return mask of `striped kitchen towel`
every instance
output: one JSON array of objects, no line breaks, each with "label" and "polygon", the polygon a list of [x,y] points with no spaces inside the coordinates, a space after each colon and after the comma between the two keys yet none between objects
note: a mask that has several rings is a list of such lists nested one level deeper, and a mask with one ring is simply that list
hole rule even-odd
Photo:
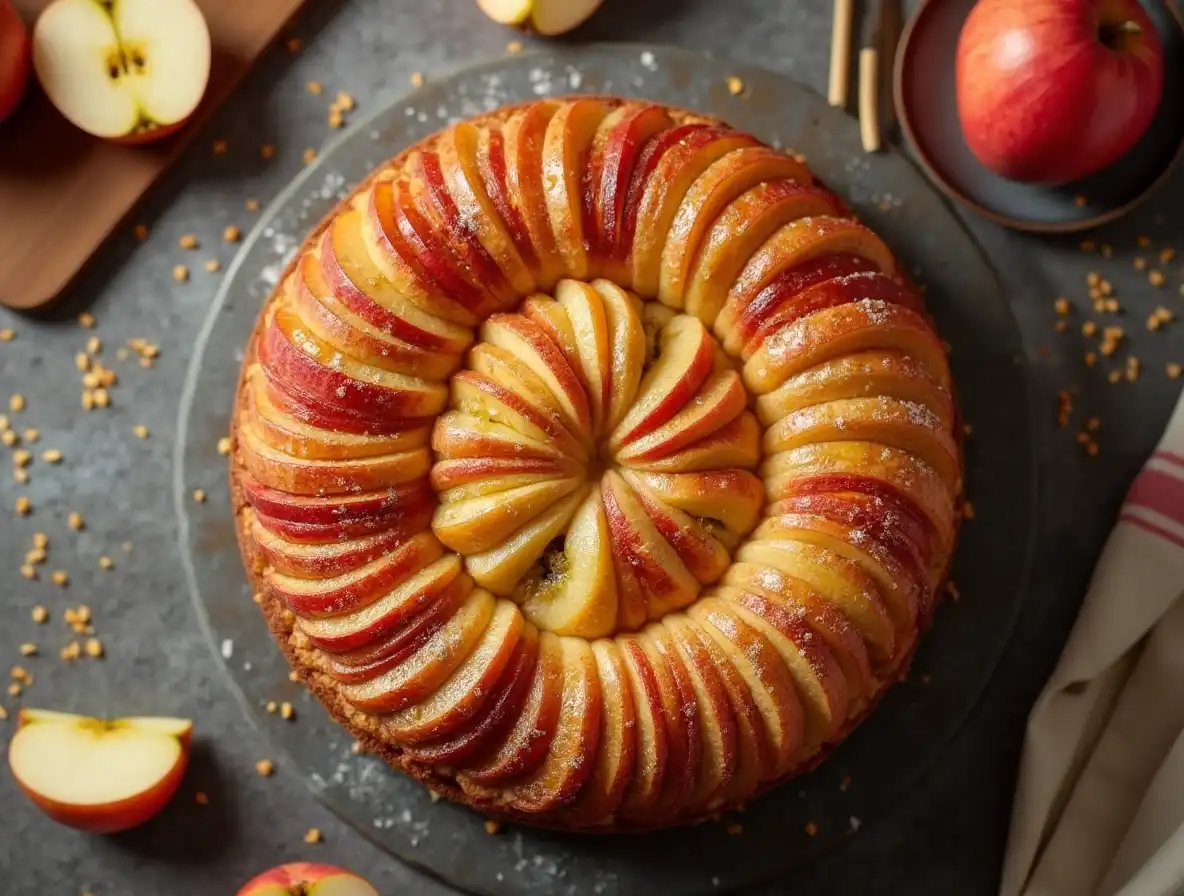
[{"label": "striped kitchen towel", "polygon": [[1084,604],[1057,667],[1029,716],[1003,873],[1001,896],[1176,896],[1184,893],[1184,399],[1180,400],[1160,444],[1130,488],[1115,527],[1098,562]]}]

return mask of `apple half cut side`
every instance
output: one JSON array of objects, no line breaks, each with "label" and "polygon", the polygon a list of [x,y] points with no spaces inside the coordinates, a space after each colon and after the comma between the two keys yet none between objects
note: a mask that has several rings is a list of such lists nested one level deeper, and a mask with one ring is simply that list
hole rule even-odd
[{"label": "apple half cut side", "polygon": [[296,862],[275,867],[252,879],[239,890],[237,896],[380,896],[374,887],[364,880],[342,868],[318,863]]},{"label": "apple half cut side", "polygon": [[206,22],[194,0],[120,0],[114,4],[85,0],[55,0],[40,14],[33,31],[33,64],[38,78],[54,106],[76,126],[92,135],[120,142],[137,143],[151,142],[177,130],[190,118],[205,93],[211,66],[211,40]]},{"label": "apple half cut side", "polygon": [[9,765],[20,788],[46,815],[64,825],[96,833],[113,833],[133,828],[157,814],[173,796],[181,782],[188,764],[192,722],[184,719],[141,717],[105,720],[53,711],[27,708],[20,711],[20,726],[9,746]]},{"label": "apple half cut side", "polygon": [[558,36],[574,29],[588,19],[601,6],[602,0],[477,0],[477,4],[485,14],[498,23],[517,26],[545,36]]}]

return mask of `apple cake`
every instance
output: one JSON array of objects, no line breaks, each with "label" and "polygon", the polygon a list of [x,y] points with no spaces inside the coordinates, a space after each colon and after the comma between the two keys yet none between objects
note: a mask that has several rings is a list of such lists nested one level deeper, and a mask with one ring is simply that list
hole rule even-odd
[{"label": "apple cake", "polygon": [[713,119],[647,102],[583,96],[524,104],[453,125],[375,170],[309,237],[270,296],[248,345],[233,416],[232,490],[242,553],[268,623],[300,678],[361,744],[438,792],[492,815],[561,829],[654,829],[714,815],[817,763],[901,676],[933,612],[953,550],[962,484],[959,426],[945,349],[893,253],[794,157]]}]

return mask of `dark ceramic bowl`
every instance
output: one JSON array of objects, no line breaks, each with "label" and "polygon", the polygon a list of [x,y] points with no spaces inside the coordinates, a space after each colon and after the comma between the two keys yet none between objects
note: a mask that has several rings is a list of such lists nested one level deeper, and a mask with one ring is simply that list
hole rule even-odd
[{"label": "dark ceramic bowl", "polygon": [[895,102],[903,131],[919,164],[942,190],[986,218],[1020,230],[1051,233],[1079,232],[1114,219],[1130,210],[1163,183],[1184,152],[1184,18],[1171,0],[1143,0],[1142,4],[1159,31],[1165,54],[1164,95],[1151,125],[1136,145],[1117,162],[1089,178],[1061,185],[1025,184],[1003,178],[986,169],[972,154],[962,135],[955,100],[955,56],[960,31],[976,0],[924,0],[902,34],[894,75]]}]

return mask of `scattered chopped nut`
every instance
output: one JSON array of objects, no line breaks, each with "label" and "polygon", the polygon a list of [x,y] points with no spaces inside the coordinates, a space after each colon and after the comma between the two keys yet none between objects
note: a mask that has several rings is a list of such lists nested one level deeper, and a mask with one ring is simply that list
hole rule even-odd
[{"label": "scattered chopped nut", "polygon": [[97,388],[91,393],[93,405],[98,408],[107,408],[110,403],[110,399],[109,394],[105,388]]},{"label": "scattered chopped nut", "polygon": [[9,402],[9,408],[13,413],[18,413],[24,410],[26,406],[26,401],[22,394],[18,393],[11,396]]},{"label": "scattered chopped nut", "polygon": [[340,129],[344,124],[344,120],[341,111],[334,105],[330,110],[327,120],[329,127],[336,129]]},{"label": "scattered chopped nut", "polygon": [[1054,302],[1054,308],[1057,314],[1063,316],[1068,315],[1072,309],[1072,305],[1066,297],[1058,297]]},{"label": "scattered chopped nut", "polygon": [[89,329],[95,327],[95,319],[93,315],[87,312],[83,312],[79,314],[78,319],[79,324],[84,328]]},{"label": "scattered chopped nut", "polygon": [[223,238],[225,242],[235,243],[240,241],[241,237],[241,233],[238,227],[234,225],[228,225],[223,232]]},{"label": "scattered chopped nut", "polygon": [[315,161],[318,152],[313,148],[310,147],[303,150],[302,156],[305,163],[310,164]]},{"label": "scattered chopped nut", "polygon": [[205,270],[210,273],[215,273],[220,270],[221,265],[219,260],[215,258],[210,258],[204,264]]},{"label": "scattered chopped nut", "polygon": [[36,644],[29,642],[25,642],[20,645],[19,649],[22,656],[28,657],[37,655],[38,649]]},{"label": "scattered chopped nut", "polygon": [[1112,370],[1107,375],[1107,379],[1110,384],[1117,384],[1122,378],[1122,371],[1118,370]]},{"label": "scattered chopped nut", "polygon": [[500,830],[500,824],[498,821],[491,819],[486,819],[484,822],[484,829],[488,835],[496,835]]},{"label": "scattered chopped nut", "polygon": [[298,682],[300,679],[299,673],[293,668],[288,675],[289,681],[294,682]]},{"label": "scattered chopped nut", "polygon": [[37,577],[37,573],[36,568],[28,564],[25,564],[20,567],[20,572],[23,577],[29,580],[35,580]]},{"label": "scattered chopped nut", "polygon": [[101,658],[104,654],[104,649],[102,643],[96,638],[89,638],[86,642],[85,647],[85,651],[88,656],[92,658]]},{"label": "scattered chopped nut", "polygon": [[266,711],[270,714],[275,714],[278,710],[278,704],[274,701],[268,701],[265,706]]},{"label": "scattered chopped nut", "polygon": [[63,459],[63,455],[61,451],[56,449],[49,449],[41,453],[41,457],[44,462],[52,464],[60,463]]},{"label": "scattered chopped nut", "polygon": [[1114,354],[1124,337],[1124,332],[1123,328],[1115,326],[1112,326],[1103,328],[1103,335],[1099,350],[1102,355],[1108,357]]},{"label": "scattered chopped nut", "polygon": [[19,441],[19,437],[15,430],[5,429],[0,435],[0,442],[9,447],[14,446]]},{"label": "scattered chopped nut", "polygon": [[7,710],[2,706],[0,706],[0,721],[8,719],[9,715]]},{"label": "scattered chopped nut", "polygon": [[1125,375],[1128,382],[1135,382],[1138,378],[1141,367],[1139,359],[1133,355],[1127,358],[1125,371]]},{"label": "scattered chopped nut", "polygon": [[309,829],[304,836],[303,840],[307,844],[315,844],[323,842],[323,836],[319,829],[314,827]]},{"label": "scattered chopped nut", "polygon": [[811,821],[806,823],[804,830],[807,836],[813,837],[818,834],[819,829],[817,824]]},{"label": "scattered chopped nut", "polygon": [[10,342],[14,340],[16,335],[15,331],[11,328],[0,329],[0,342]]},{"label": "scattered chopped nut", "polygon": [[22,693],[22,689],[21,684],[13,683],[8,685],[7,691],[10,696],[17,697]]},{"label": "scattered chopped nut", "polygon": [[246,210],[251,211],[258,211],[260,207],[260,202],[256,199],[248,199],[245,203]]},{"label": "scattered chopped nut", "polygon": [[12,457],[13,462],[16,467],[25,467],[32,461],[32,454],[28,450],[22,449],[18,449],[13,452]]},{"label": "scattered chopped nut", "polygon": [[60,587],[67,587],[69,584],[69,576],[67,572],[63,570],[56,570],[51,573],[51,580]]},{"label": "scattered chopped nut", "polygon": [[136,239],[140,241],[144,241],[148,238],[149,232],[145,224],[139,223],[134,226],[133,233]]},{"label": "scattered chopped nut", "polygon": [[1101,256],[1106,259],[1110,259],[1113,255],[1113,246],[1109,244],[1102,244],[1100,251]]},{"label": "scattered chopped nut", "polygon": [[1073,409],[1072,396],[1067,390],[1061,390],[1058,394],[1058,407],[1057,418],[1058,426],[1062,427],[1066,426],[1072,413]]},{"label": "scattered chopped nut", "polygon": [[32,505],[29,499],[25,496],[19,496],[15,502],[15,509],[17,514],[21,516],[27,516],[32,510]]},{"label": "scattered chopped nut", "polygon": [[295,715],[292,705],[288,702],[283,702],[280,707],[280,715],[283,720],[292,720]]},{"label": "scattered chopped nut", "polygon": [[188,268],[184,265],[176,265],[173,269],[172,275],[174,280],[177,282],[186,282],[189,278],[189,273]]},{"label": "scattered chopped nut", "polygon": [[180,247],[184,249],[191,250],[195,249],[199,247],[199,243],[195,235],[191,234],[186,234],[181,236],[178,242]]},{"label": "scattered chopped nut", "polygon": [[730,94],[734,96],[738,96],[744,92],[745,88],[744,82],[738,76],[731,76],[727,78],[727,87]]},{"label": "scattered chopped nut", "polygon": [[40,437],[40,430],[35,427],[29,427],[24,430],[22,435],[24,440],[31,443],[36,443]]},{"label": "scattered chopped nut", "polygon": [[98,559],[98,565],[101,570],[108,571],[114,568],[114,562],[108,555],[101,555]]},{"label": "scattered chopped nut", "polygon": [[71,511],[68,516],[68,524],[71,529],[76,531],[80,531],[85,528],[85,521],[82,515],[75,511]]},{"label": "scattered chopped nut", "polygon": [[218,454],[225,456],[230,455],[232,448],[232,443],[230,437],[223,437],[218,440],[217,447]]},{"label": "scattered chopped nut", "polygon": [[323,86],[321,82],[313,80],[306,83],[306,90],[313,95],[321,95],[323,91]]},{"label": "scattered chopped nut", "polygon": [[142,424],[138,424],[133,427],[133,432],[136,437],[142,439],[147,439],[150,434],[148,427]]},{"label": "scattered chopped nut", "polygon": [[267,777],[272,775],[274,771],[274,766],[271,760],[262,759],[257,762],[255,766],[257,773],[261,776]]},{"label": "scattered chopped nut", "polygon": [[352,95],[345,91],[339,91],[336,98],[336,105],[341,109],[345,111],[353,111],[356,106],[356,102]]},{"label": "scattered chopped nut", "polygon": [[298,53],[302,48],[302,42],[301,38],[294,36],[287,38],[285,43],[287,50],[291,53]]},{"label": "scattered chopped nut", "polygon": [[270,159],[275,155],[275,145],[268,143],[260,146],[260,157],[266,160]]},{"label": "scattered chopped nut", "polygon": [[1163,286],[1166,281],[1164,274],[1159,269],[1152,269],[1148,274],[1148,280],[1151,285],[1158,288]]},{"label": "scattered chopped nut", "polygon": [[78,641],[72,641],[59,651],[60,658],[64,661],[71,661],[77,659],[81,656],[82,648]]},{"label": "scattered chopped nut", "polygon": [[198,488],[193,491],[193,500],[198,503],[201,504],[205,502],[207,498],[207,493],[202,489]]},{"label": "scattered chopped nut", "polygon": [[214,155],[224,155],[227,153],[228,147],[227,141],[223,139],[218,139],[213,142],[212,149]]},{"label": "scattered chopped nut", "polygon": [[1184,372],[1184,367],[1180,363],[1170,362],[1166,366],[1166,373],[1169,378],[1174,379],[1178,379]]},{"label": "scattered chopped nut", "polygon": [[32,621],[37,624],[43,624],[47,622],[49,616],[48,611],[44,606],[37,605],[32,608],[31,615]]},{"label": "scattered chopped nut", "polygon": [[524,46],[520,40],[509,41],[506,48],[508,53],[513,54],[519,53],[523,50]]},{"label": "scattered chopped nut", "polygon": [[1147,267],[1147,262],[1146,258],[1142,257],[1136,257],[1133,263],[1135,270],[1140,271],[1144,271]]}]

